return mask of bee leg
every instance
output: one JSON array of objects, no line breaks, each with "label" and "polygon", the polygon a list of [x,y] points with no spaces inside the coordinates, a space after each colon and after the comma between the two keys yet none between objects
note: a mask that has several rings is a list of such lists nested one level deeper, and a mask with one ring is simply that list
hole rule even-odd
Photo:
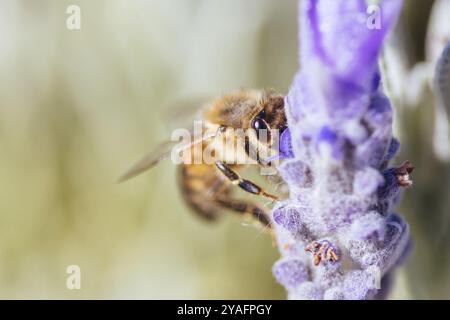
[{"label": "bee leg", "polygon": [[249,214],[259,222],[267,229],[271,229],[271,222],[269,218],[267,213],[262,209],[254,204],[239,200],[237,200],[224,196],[222,196],[215,199],[216,203],[225,208],[230,209],[238,213],[245,214]]},{"label": "bee leg", "polygon": [[217,168],[221,171],[224,176],[228,178],[233,184],[238,186],[245,191],[256,195],[260,195],[273,200],[278,200],[278,197],[270,194],[266,192],[260,187],[249,180],[243,179],[232,169],[226,164],[218,160],[216,163]]}]

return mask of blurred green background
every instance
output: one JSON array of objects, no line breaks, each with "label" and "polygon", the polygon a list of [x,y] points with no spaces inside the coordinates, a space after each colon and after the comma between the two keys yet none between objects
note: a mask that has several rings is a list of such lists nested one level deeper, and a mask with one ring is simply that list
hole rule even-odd
[{"label": "blurred green background", "polygon": [[[0,0],[0,299],[46,298],[83,299],[145,298],[285,299],[285,292],[272,278],[271,267],[278,256],[269,236],[246,224],[232,215],[226,215],[218,224],[208,224],[191,214],[182,201],[176,185],[175,168],[169,161],[150,172],[125,184],[114,184],[120,173],[159,142],[170,135],[170,120],[163,116],[169,106],[197,96],[215,96],[239,87],[256,88],[271,87],[285,93],[297,68],[297,41],[296,0],[240,0],[92,0],[88,1],[42,0],[34,1]],[[399,274],[392,298],[450,298],[448,240],[435,244],[433,225],[423,228],[423,219],[449,212],[448,203],[441,204],[441,209],[418,214],[418,201],[421,208],[449,198],[448,183],[430,198],[430,188],[443,173],[438,170],[423,170],[419,157],[428,143],[426,138],[407,142],[415,148],[404,146],[403,156],[419,162],[417,184],[424,180],[422,187],[409,190],[402,211],[410,221],[419,248]],[[428,16],[432,1],[409,0],[402,21],[410,40],[405,50],[411,65],[424,58],[424,45]],[[431,136],[433,122],[420,122],[420,106],[403,117],[409,132]],[[66,9],[71,3],[81,7],[81,30],[68,30]],[[66,268],[70,265],[80,265],[82,290],[68,290]],[[432,160],[421,162],[426,167],[435,165],[431,150]],[[443,169],[448,181],[448,163],[440,163]],[[434,223],[448,223],[448,216]]]}]

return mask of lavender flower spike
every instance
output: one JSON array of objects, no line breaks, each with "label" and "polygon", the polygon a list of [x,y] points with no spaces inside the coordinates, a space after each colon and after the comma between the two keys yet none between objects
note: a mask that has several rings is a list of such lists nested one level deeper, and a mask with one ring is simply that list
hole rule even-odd
[{"label": "lavender flower spike", "polygon": [[378,57],[385,37],[394,24],[402,6],[402,0],[384,0],[379,5],[381,16],[381,29],[369,28],[366,2],[362,0],[300,0],[299,18],[300,24],[300,69],[286,98],[286,110],[289,123],[290,137],[281,145],[290,150],[282,150],[282,154],[293,156],[280,165],[280,171],[290,190],[289,199],[278,204],[273,212],[277,241],[282,257],[273,267],[273,273],[279,283],[285,286],[291,299],[370,299],[384,297],[395,266],[404,260],[410,246],[408,224],[392,210],[399,197],[401,189],[412,184],[410,177],[413,167],[409,161],[398,167],[389,167],[389,163],[399,149],[399,143],[392,135],[392,110],[388,98],[383,94],[378,66]]}]

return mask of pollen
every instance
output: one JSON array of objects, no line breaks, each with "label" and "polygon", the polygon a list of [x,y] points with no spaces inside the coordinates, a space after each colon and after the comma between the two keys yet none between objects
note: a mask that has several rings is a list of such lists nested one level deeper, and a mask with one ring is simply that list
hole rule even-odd
[{"label": "pollen", "polygon": [[335,262],[339,260],[339,257],[332,245],[327,241],[323,241],[321,242],[317,241],[313,241],[308,245],[306,246],[305,251],[313,254],[313,257],[314,265],[317,266],[323,261]]},{"label": "pollen", "polygon": [[410,177],[410,174],[413,172],[414,168],[411,162],[409,161],[405,161],[402,165],[395,170],[395,174],[397,179],[398,184],[402,187],[410,187],[413,183],[413,182]]}]

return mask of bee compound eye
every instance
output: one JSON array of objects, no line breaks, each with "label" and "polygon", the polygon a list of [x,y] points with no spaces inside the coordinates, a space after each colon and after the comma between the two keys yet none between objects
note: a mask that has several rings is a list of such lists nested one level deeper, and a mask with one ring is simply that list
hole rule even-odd
[{"label": "bee compound eye", "polygon": [[252,124],[252,128],[257,131],[260,130],[267,129],[267,126],[264,120],[258,117],[257,117],[253,120]]},{"label": "bee compound eye", "polygon": [[269,142],[270,138],[270,131],[268,126],[265,120],[261,118],[257,117],[252,121],[252,127],[255,131],[258,138],[261,142]]}]

